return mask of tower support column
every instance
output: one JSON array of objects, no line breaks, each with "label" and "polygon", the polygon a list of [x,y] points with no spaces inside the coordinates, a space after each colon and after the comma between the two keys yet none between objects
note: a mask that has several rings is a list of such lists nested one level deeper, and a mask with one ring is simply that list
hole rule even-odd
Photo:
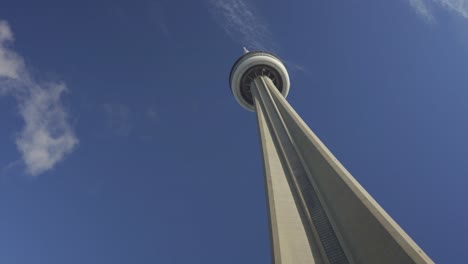
[{"label": "tower support column", "polygon": [[273,259],[276,264],[297,263],[389,263],[433,263],[411,239],[390,217],[338,161],[296,113],[267,76],[258,76],[252,82],[250,86],[256,111],[261,140],[270,223],[272,250]]}]

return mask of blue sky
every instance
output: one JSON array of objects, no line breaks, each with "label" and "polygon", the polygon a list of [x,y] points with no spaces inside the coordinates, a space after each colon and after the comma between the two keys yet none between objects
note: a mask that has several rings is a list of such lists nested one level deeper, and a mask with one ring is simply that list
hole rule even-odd
[{"label": "blue sky", "polygon": [[292,86],[288,99],[303,118],[351,173],[436,263],[461,263],[468,258],[467,160],[468,156],[468,0],[256,1],[239,0],[171,1],[35,1],[2,0],[0,12],[0,263],[28,264],[45,263],[270,263],[266,206],[258,134],[254,114],[239,107],[229,91],[228,77],[231,66],[242,52],[242,46],[273,51],[285,61],[290,73]]}]

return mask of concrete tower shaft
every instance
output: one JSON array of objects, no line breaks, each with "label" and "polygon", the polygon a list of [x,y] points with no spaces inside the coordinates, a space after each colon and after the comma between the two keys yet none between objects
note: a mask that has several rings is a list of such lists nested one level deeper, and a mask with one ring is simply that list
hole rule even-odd
[{"label": "concrete tower shaft", "polygon": [[304,263],[321,263],[342,264],[351,263],[376,264],[434,263],[379,205],[333,155],[287,102],[285,98],[289,90],[289,79],[286,69],[278,58],[268,53],[255,52],[245,54],[234,65],[230,78],[231,88],[236,99],[243,107],[256,112],[262,149],[273,259],[275,264]]}]

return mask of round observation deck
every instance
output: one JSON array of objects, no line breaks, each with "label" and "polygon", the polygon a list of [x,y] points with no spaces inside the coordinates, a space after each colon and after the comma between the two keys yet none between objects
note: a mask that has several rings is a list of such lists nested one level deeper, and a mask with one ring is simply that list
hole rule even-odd
[{"label": "round observation deck", "polygon": [[241,106],[250,111],[255,111],[253,97],[250,86],[255,77],[261,76],[265,76],[271,79],[274,84],[284,97],[286,97],[290,88],[290,82],[288,73],[284,65],[278,57],[270,53],[262,51],[252,51],[254,52],[249,52],[240,57],[235,63],[230,74],[230,85],[232,93]]}]

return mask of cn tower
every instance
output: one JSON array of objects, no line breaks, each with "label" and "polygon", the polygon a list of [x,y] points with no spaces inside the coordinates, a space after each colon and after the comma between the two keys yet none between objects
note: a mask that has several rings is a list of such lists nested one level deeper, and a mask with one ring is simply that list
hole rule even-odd
[{"label": "cn tower", "polygon": [[256,112],[263,158],[264,172],[268,206],[271,247],[273,263],[278,264],[324,263],[337,264],[353,263],[358,264],[387,264],[434,263],[422,250],[383,209],[341,164],[300,117],[286,100],[290,87],[289,75],[282,61],[275,55],[262,51],[245,52],[236,62],[230,72],[230,87],[235,98],[241,106],[250,111]]}]

